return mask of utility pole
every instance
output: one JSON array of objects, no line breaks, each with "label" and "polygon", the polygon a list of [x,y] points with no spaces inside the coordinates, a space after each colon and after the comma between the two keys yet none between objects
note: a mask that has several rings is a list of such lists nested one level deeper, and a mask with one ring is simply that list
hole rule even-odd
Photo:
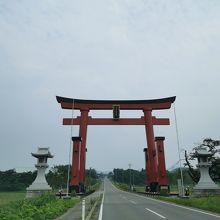
[{"label": "utility pole", "polygon": [[132,172],[132,185],[134,189],[134,184],[135,186],[134,181],[134,169]]},{"label": "utility pole", "polygon": [[181,195],[183,198],[184,194],[184,186],[183,173],[182,168],[181,157],[180,152],[181,154],[180,147],[179,135],[177,121],[176,113],[175,104],[174,105],[174,110],[175,122],[176,132],[177,144],[178,148],[179,162],[180,175],[181,179]]},{"label": "utility pole", "polygon": [[131,189],[131,163],[128,164],[129,168],[130,178],[130,191]]},{"label": "utility pole", "polygon": [[88,183],[89,187],[89,191],[92,184],[91,171],[92,168],[90,166],[89,175],[89,185]]}]

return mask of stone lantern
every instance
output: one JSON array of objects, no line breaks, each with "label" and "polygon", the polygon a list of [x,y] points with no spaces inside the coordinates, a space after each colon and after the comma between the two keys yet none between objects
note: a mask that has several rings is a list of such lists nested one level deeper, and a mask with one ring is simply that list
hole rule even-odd
[{"label": "stone lantern", "polygon": [[196,150],[195,154],[194,158],[195,156],[198,160],[198,164],[197,167],[199,168],[200,172],[200,179],[198,183],[193,189],[194,194],[199,196],[206,195],[213,195],[220,194],[220,187],[216,184],[214,183],[209,174],[209,169],[211,165],[210,161],[209,163],[209,158],[213,156],[214,154],[213,152],[207,151],[206,147],[201,147]]},{"label": "stone lantern", "polygon": [[37,176],[33,183],[26,189],[27,191],[26,197],[29,198],[37,196],[43,194],[43,193],[51,191],[52,189],[48,184],[45,177],[45,172],[48,167],[47,160],[49,158],[53,158],[53,157],[49,151],[49,148],[38,148],[38,151],[35,153],[31,153],[33,157],[37,158],[37,163],[35,166],[37,169]]}]

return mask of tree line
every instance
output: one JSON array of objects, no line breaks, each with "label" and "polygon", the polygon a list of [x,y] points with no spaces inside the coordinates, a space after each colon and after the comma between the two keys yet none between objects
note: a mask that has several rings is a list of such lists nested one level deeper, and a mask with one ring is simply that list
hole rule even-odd
[{"label": "tree line", "polygon": [[131,185],[145,185],[145,171],[146,170],[142,169],[140,171],[132,169],[128,169],[124,170],[125,169],[114,168],[112,173],[111,171],[108,175],[108,177],[112,179],[114,181],[121,183],[130,184],[131,182]]},{"label": "tree line", "polygon": [[[117,182],[122,183],[129,184],[127,185],[145,186],[146,182],[145,179],[146,174],[145,169],[137,170],[132,169],[128,169],[124,170],[125,169],[114,168],[113,171],[108,174],[108,177]],[[180,175],[180,171],[179,169],[175,169],[171,171],[167,171],[167,176],[169,184],[170,185],[177,185],[177,180],[181,178]],[[184,184],[188,185],[192,185],[194,183],[189,174],[187,168],[183,168],[182,170],[184,182]]]},{"label": "tree line", "polygon": [[[22,191],[26,190],[27,187],[32,184],[32,183],[36,177],[37,173],[37,171],[31,172],[32,171],[26,172],[16,172],[15,169],[12,169],[4,171],[0,171],[0,191]],[[68,165],[57,165],[53,167],[52,167],[46,175],[46,178],[49,185],[54,189],[58,189],[62,188],[65,189],[67,185],[68,167]],[[94,185],[97,181],[99,177],[95,169],[90,169],[86,170],[86,185],[89,186]],[[71,173],[71,166],[70,168],[70,175]]]}]

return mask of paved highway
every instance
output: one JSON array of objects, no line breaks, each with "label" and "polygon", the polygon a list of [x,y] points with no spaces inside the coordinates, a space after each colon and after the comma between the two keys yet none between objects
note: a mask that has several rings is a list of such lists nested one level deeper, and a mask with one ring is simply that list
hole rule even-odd
[{"label": "paved highway", "polygon": [[181,206],[153,199],[148,197],[122,191],[114,187],[108,179],[104,179],[104,191],[103,208],[101,208],[101,212],[98,220],[160,220],[164,219],[173,220],[193,220],[197,219],[202,220],[215,220],[220,219],[220,215],[204,211],[183,206]]}]

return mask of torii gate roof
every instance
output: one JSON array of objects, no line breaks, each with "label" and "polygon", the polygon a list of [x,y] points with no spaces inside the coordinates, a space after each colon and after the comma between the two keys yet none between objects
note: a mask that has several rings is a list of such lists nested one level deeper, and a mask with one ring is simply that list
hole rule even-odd
[{"label": "torii gate roof", "polygon": [[78,109],[89,109],[87,110],[94,109],[99,110],[108,109],[112,109],[112,105],[120,105],[120,109],[138,109],[143,109],[141,110],[148,109],[169,109],[176,98],[176,96],[158,99],[142,100],[94,100],[78,99],[56,96],[57,102],[60,103],[62,108],[65,109],[73,109],[71,108]]}]

